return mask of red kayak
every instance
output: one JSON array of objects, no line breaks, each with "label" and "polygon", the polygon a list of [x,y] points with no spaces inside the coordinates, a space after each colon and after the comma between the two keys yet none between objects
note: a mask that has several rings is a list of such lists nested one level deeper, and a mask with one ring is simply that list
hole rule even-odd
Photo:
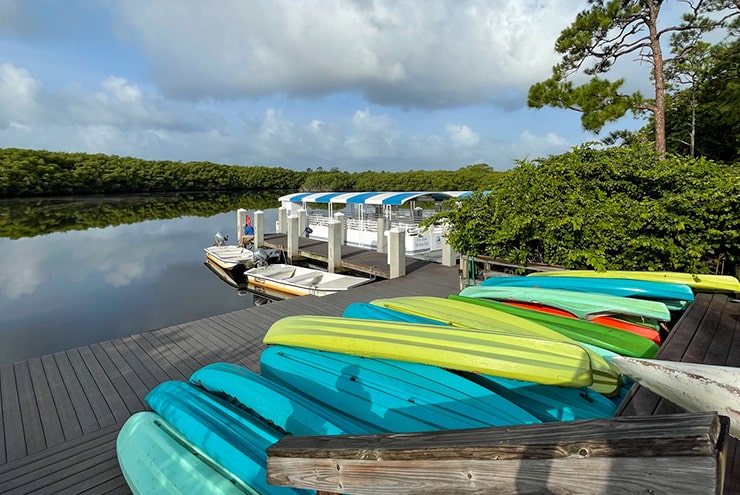
[{"label": "red kayak", "polygon": [[[604,316],[600,316],[588,321],[609,327],[634,333],[650,340],[660,346],[661,340],[659,332],[653,329],[645,327],[641,325],[631,323],[615,318]],[[577,316],[569,312],[554,307],[536,304],[510,301],[500,301],[506,304],[559,316],[571,318],[577,318]]]}]

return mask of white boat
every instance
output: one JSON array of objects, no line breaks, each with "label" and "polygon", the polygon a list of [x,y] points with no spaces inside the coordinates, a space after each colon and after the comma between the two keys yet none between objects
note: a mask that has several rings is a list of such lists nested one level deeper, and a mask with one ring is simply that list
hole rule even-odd
[{"label": "white boat", "polygon": [[[333,215],[335,211],[345,214],[345,240],[347,245],[372,249],[376,249],[378,241],[378,219],[383,217],[387,218],[386,229],[397,228],[405,233],[405,254],[411,256],[441,250],[443,230],[442,226],[435,225],[425,229],[420,227],[420,222],[441,210],[441,202],[451,198],[461,198],[471,195],[472,191],[419,191],[411,192],[309,192],[291,194],[280,197],[282,207],[286,209],[288,216],[297,216],[300,209],[307,210],[306,220],[312,237],[321,240],[328,240],[328,224],[335,219]],[[309,212],[309,206],[318,206]]]},{"label": "white boat", "polygon": [[730,418],[730,434],[736,438],[740,438],[740,368],[681,362],[641,359],[618,356],[612,359],[612,363],[622,373],[632,378],[641,385],[690,412],[714,411]]},{"label": "white boat", "polygon": [[255,267],[245,271],[249,284],[293,295],[314,295],[321,296],[347,290],[372,281],[374,279],[327,272],[310,268],[286,264],[271,264],[271,265]]},{"label": "white boat", "polygon": [[254,252],[249,248],[230,245],[215,245],[204,248],[207,260],[225,270],[231,270],[239,266],[243,266],[247,268],[254,266]]}]

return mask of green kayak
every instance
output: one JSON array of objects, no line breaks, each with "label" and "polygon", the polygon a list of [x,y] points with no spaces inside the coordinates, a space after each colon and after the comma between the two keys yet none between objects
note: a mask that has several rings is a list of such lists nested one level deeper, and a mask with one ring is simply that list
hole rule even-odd
[{"label": "green kayak", "polygon": [[596,346],[616,353],[623,356],[646,358],[652,358],[660,348],[651,340],[633,333],[587,321],[555,315],[518,307],[492,300],[470,298],[451,294],[450,299],[459,301],[527,319],[540,324],[582,343]]},{"label": "green kayak", "polygon": [[599,316],[624,316],[638,317],[648,321],[666,322],[672,318],[670,312],[663,302],[637,299],[601,294],[554,289],[546,289],[533,287],[481,286],[470,286],[460,292],[460,296],[539,304],[556,308],[567,311],[584,320],[592,319]]}]

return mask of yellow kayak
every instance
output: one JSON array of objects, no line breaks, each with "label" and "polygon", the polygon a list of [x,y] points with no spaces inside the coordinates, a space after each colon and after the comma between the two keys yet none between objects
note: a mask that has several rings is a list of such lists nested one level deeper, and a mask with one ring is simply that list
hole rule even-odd
[{"label": "yellow kayak", "polygon": [[740,292],[740,281],[735,277],[729,275],[695,274],[676,272],[628,271],[607,271],[601,272],[593,270],[563,270],[559,271],[538,272],[527,276],[551,276],[615,278],[682,284],[687,285],[696,291],[719,292]]},{"label": "yellow kayak", "polygon": [[[578,345],[576,341],[558,332],[533,321],[484,306],[480,306],[457,300],[426,296],[409,296],[374,300],[370,304],[400,312],[434,320],[456,327],[516,334],[526,336],[538,337],[570,343]],[[620,389],[620,373],[600,355],[590,349],[586,349],[590,357],[593,371],[593,382],[591,389],[605,395],[614,395]]]},{"label": "yellow kayak", "polygon": [[575,387],[589,386],[594,382],[590,356],[584,348],[576,344],[555,340],[488,330],[484,331],[435,325],[335,317],[311,316],[293,316],[281,319],[272,325],[263,338],[264,344],[276,344],[342,353],[359,356],[428,364],[449,369],[473,372],[545,384]]}]

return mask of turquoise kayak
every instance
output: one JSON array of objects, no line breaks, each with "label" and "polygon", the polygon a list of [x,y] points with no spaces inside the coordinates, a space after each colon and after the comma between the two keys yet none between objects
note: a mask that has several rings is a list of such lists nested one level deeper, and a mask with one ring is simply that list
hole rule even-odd
[{"label": "turquoise kayak", "polygon": [[192,445],[159,415],[152,412],[140,412],[131,416],[124,424],[117,437],[116,447],[118,461],[125,479],[133,495],[168,494],[259,495],[258,492],[223,469],[203,452]]},{"label": "turquoise kayak", "polygon": [[555,315],[502,303],[498,301],[484,298],[478,299],[464,296],[450,295],[450,299],[472,305],[482,306],[492,310],[524,318],[538,323],[564,335],[582,344],[589,344],[621,355],[633,357],[650,358],[654,357],[660,347],[651,340],[631,332],[619,330],[589,321]]},{"label": "turquoise kayak", "polygon": [[288,433],[296,435],[330,435],[376,433],[377,431],[343,413],[327,408],[320,404],[243,367],[228,363],[215,363],[197,370],[190,378],[190,382],[238,406],[252,411]]},{"label": "turquoise kayak", "polygon": [[685,284],[697,291],[714,292],[727,292],[736,293],[740,292],[740,281],[735,277],[729,275],[697,274],[679,272],[657,271],[623,271],[617,270],[600,272],[592,270],[558,270],[554,271],[542,272],[529,274],[528,277],[561,277],[616,278]]},{"label": "turquoise kayak", "polygon": [[681,311],[694,300],[694,293],[688,285],[672,283],[617,278],[555,277],[531,277],[511,276],[509,277],[495,277],[489,278],[482,282],[480,286],[513,287],[529,287],[549,289],[555,289],[604,294],[615,296],[652,300],[662,302],[672,311]]},{"label": "turquoise kayak", "polygon": [[[544,385],[529,382],[467,372],[456,372],[461,376],[491,390],[527,411],[538,419],[544,422],[599,418],[612,416],[617,408],[614,402],[602,395],[585,389]],[[414,317],[423,320],[427,319],[366,303],[352,303],[345,308],[343,317],[370,318],[374,317],[391,321],[405,321],[414,322]],[[611,358],[617,354],[593,346],[588,346],[603,357]],[[445,325],[438,321],[437,325]]]},{"label": "turquoise kayak", "polygon": [[240,409],[235,406],[188,383],[173,381],[161,383],[145,396],[146,403],[192,445],[212,459],[224,470],[262,494],[308,494],[313,492],[270,485],[266,482],[266,449],[283,437],[285,433],[255,416]]},{"label": "turquoise kayak", "polygon": [[665,304],[660,302],[620,297],[602,294],[588,293],[565,290],[525,287],[471,286],[462,290],[459,295],[466,297],[491,299],[505,301],[512,301],[539,304],[565,310],[585,320],[600,316],[624,315],[662,322],[670,321],[671,315]]},{"label": "turquoise kayak", "polygon": [[380,432],[408,432],[474,428],[520,424],[540,423],[535,417],[516,405],[485,388],[441,368],[419,364],[361,357],[293,347],[271,346],[262,353],[260,363],[263,376],[325,405],[341,411],[375,427]]}]

